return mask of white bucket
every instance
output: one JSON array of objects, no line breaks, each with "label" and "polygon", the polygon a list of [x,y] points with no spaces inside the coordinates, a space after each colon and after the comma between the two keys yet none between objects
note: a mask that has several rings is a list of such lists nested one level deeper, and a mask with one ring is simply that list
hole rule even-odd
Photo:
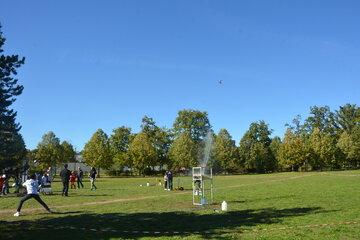
[{"label": "white bucket", "polygon": [[221,210],[223,211],[227,211],[228,205],[227,207],[227,202],[225,201],[224,200],[221,204]]}]

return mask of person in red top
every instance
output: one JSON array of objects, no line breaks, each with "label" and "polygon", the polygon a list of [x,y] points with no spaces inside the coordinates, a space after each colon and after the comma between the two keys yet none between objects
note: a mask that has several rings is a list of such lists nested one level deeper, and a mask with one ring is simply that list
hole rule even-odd
[{"label": "person in red top", "polygon": [[76,173],[77,172],[73,171],[70,176],[70,181],[71,185],[70,186],[72,190],[73,188],[76,189],[75,180],[76,182]]}]

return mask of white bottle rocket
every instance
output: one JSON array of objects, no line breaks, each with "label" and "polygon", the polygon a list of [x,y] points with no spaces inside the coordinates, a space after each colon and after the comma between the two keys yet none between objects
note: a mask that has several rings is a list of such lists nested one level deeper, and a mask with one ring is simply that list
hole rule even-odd
[{"label": "white bottle rocket", "polygon": [[225,201],[224,200],[221,204],[221,210],[223,211],[227,211],[228,205],[227,207],[227,202]]}]

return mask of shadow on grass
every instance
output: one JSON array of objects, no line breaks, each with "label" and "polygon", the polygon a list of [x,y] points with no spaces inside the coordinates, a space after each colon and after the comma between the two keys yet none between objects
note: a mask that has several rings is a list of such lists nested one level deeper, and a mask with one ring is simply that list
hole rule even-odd
[{"label": "shadow on grass", "polygon": [[296,208],[282,209],[267,208],[263,209],[234,211],[223,213],[208,212],[203,214],[188,212],[137,213],[117,213],[97,214],[85,212],[73,215],[65,215],[73,212],[67,212],[50,215],[38,220],[22,220],[10,222],[4,221],[0,221],[0,231],[2,236],[6,239],[38,239],[51,233],[51,239],[108,239],[115,238],[138,239],[144,237],[163,237],[197,235],[206,239],[221,239],[223,234],[236,229],[236,232],[241,233],[241,229],[253,227],[260,224],[271,224],[283,222],[284,218],[324,212],[319,208]]}]

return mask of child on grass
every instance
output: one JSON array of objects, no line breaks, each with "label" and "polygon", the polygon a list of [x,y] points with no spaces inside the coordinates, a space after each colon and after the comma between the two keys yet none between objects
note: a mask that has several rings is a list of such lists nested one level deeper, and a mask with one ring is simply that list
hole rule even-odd
[{"label": "child on grass", "polygon": [[76,182],[76,177],[77,175],[75,171],[73,171],[70,176],[70,181],[71,185],[70,186],[72,190],[73,188],[76,189],[75,180]]}]

